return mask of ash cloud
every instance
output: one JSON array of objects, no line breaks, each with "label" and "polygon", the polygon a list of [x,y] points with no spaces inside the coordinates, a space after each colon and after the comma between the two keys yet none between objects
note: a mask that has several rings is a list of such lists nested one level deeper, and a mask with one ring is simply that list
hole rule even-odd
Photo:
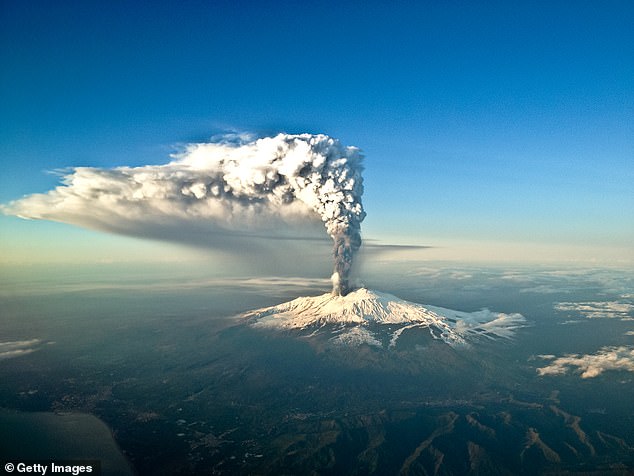
[{"label": "ash cloud", "polygon": [[189,144],[167,164],[107,169],[76,167],[62,177],[62,185],[46,193],[30,195],[2,207],[2,212],[26,218],[59,221],[97,230],[138,237],[160,239],[235,251],[243,245],[257,246],[258,238],[276,241],[284,248],[283,240],[301,238],[318,239],[316,223],[322,222],[334,245],[333,293],[344,295],[351,289],[350,275],[355,255],[361,245],[360,225],[365,216],[361,200],[363,191],[361,154],[357,148],[344,146],[337,140],[325,135],[279,135],[255,140],[233,135],[208,143]]}]

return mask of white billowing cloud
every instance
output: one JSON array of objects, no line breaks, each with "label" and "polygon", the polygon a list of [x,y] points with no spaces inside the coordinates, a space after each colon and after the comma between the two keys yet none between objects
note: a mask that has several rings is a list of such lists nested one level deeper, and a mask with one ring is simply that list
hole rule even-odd
[{"label": "white billowing cloud", "polygon": [[41,342],[39,339],[30,339],[32,340],[0,342],[0,360],[18,357],[31,353],[37,350]]},{"label": "white billowing cloud", "polygon": [[617,347],[604,347],[594,354],[568,354],[562,357],[556,357],[552,355],[539,355],[540,358],[551,361],[549,365],[537,369],[537,373],[542,376],[551,375],[563,375],[574,369],[580,374],[581,378],[593,378],[608,370],[622,370],[634,372],[634,347],[621,346]]},{"label": "white billowing cloud", "polygon": [[554,308],[558,311],[577,312],[587,318],[618,318],[626,320],[630,320],[630,315],[634,310],[634,304],[619,301],[607,301],[605,302],[582,302],[578,303],[570,302],[562,302],[555,304]]},{"label": "white billowing cloud", "polygon": [[365,216],[362,204],[362,157],[357,148],[343,146],[337,140],[324,135],[280,135],[238,143],[235,136],[220,142],[190,144],[168,164],[108,169],[77,167],[62,178],[62,185],[47,193],[30,195],[2,207],[3,212],[25,218],[58,221],[107,232],[173,241],[234,251],[253,246],[265,239],[318,239],[323,236],[323,225],[334,242],[335,269],[334,280],[340,291],[347,292],[348,279],[353,257],[361,244],[360,225]]}]

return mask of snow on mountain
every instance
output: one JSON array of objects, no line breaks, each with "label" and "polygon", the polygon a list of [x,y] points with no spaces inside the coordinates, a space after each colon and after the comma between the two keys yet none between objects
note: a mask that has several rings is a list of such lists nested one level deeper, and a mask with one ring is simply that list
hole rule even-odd
[{"label": "snow on mountain", "polygon": [[339,296],[328,293],[313,297],[300,297],[291,301],[274,306],[247,312],[241,316],[249,321],[253,327],[304,330],[333,326],[340,328],[336,333],[335,341],[346,344],[367,344],[381,346],[374,330],[378,328],[391,332],[390,347],[394,346],[403,332],[413,328],[428,328],[433,338],[442,340],[451,346],[468,344],[468,340],[479,337],[496,338],[511,338],[517,328],[525,326],[525,318],[519,313],[508,314],[495,312],[485,309],[475,312],[465,312],[430,306],[426,306],[403,300],[393,295],[364,288],[360,288],[344,296]]}]

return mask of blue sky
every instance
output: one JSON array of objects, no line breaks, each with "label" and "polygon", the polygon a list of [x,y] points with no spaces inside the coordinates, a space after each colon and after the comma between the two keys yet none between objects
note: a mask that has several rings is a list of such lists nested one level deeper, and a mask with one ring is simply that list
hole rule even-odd
[{"label": "blue sky", "polygon": [[[471,257],[543,260],[555,259],[633,262],[634,231],[634,9],[632,2],[309,2],[123,2],[119,1],[45,2],[4,0],[0,5],[0,122],[0,203],[54,188],[59,178],[46,171],[73,166],[107,167],[165,163],[178,144],[201,141],[223,131],[326,133],[363,150],[366,156],[364,237],[390,243],[427,244],[443,250],[433,257],[463,259]],[[1,216],[2,261],[66,259],[132,259],[142,249],[156,250],[128,239],[75,229],[68,225],[25,221]]]}]

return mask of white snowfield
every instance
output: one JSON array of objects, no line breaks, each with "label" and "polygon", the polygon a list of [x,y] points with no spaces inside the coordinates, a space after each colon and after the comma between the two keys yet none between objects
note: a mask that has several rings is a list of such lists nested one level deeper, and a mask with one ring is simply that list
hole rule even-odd
[{"label": "white snowfield", "polygon": [[286,329],[306,329],[331,325],[346,327],[336,338],[340,343],[382,345],[367,327],[371,324],[385,325],[392,334],[390,346],[394,346],[404,330],[417,327],[428,328],[432,336],[451,345],[467,345],[470,338],[485,337],[492,339],[512,337],[517,329],[526,325],[525,317],[518,313],[509,314],[493,312],[486,309],[471,313],[430,306],[425,306],[403,300],[390,294],[360,288],[344,296],[337,296],[329,293],[314,297],[301,297],[279,305],[247,312],[241,316],[251,320],[253,326],[258,327]]}]

